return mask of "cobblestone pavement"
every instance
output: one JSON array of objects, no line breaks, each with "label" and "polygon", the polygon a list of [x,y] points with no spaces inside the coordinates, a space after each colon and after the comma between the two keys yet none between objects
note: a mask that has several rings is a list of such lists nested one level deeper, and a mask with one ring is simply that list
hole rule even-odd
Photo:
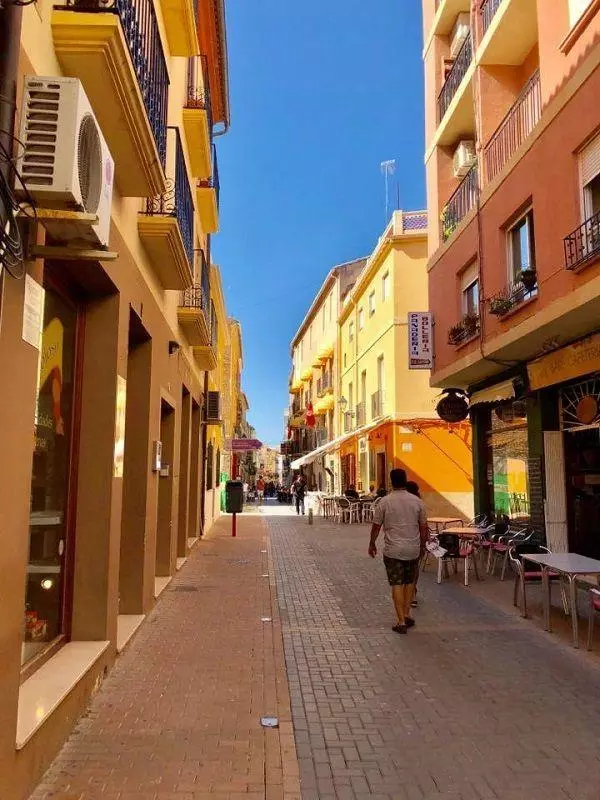
[{"label": "cobblestone pavement", "polygon": [[363,526],[334,526],[317,519],[311,528],[305,518],[270,516],[268,520],[276,576],[303,800],[321,798],[394,800],[477,799],[524,800],[597,800],[600,796],[600,752],[598,733],[600,714],[600,670],[584,651],[575,651],[517,614],[503,610],[451,579],[438,587],[430,571],[421,577],[417,625],[406,637],[392,633],[392,609],[382,563],[366,558],[367,528]]},{"label": "cobblestone pavement", "polygon": [[[251,800],[299,800],[298,769],[295,753],[280,627],[274,595],[274,583],[269,575],[266,527],[260,516],[245,516],[240,522],[238,539],[231,539],[228,520],[222,518],[198,546],[162,596],[134,639],[109,674],[85,715],[34,793],[31,800]],[[262,729],[259,718],[267,713],[279,716],[279,729]]]}]

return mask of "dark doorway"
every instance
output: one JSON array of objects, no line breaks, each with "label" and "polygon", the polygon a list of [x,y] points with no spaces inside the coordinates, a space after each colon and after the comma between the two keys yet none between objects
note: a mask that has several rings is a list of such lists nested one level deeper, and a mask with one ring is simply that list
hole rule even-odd
[{"label": "dark doorway", "polygon": [[173,497],[173,460],[175,445],[175,412],[173,407],[164,400],[161,400],[161,414],[160,433],[162,445],[162,464],[159,476],[155,572],[156,577],[166,577],[172,575],[174,564],[175,549],[172,545]]},{"label": "dark doorway", "polygon": [[565,461],[567,494],[569,550],[596,559],[600,559],[600,427],[570,431],[564,434],[565,444]]},{"label": "dark doorway", "polygon": [[177,557],[185,558],[187,551],[188,529],[189,524],[190,454],[192,403],[191,395],[184,385],[182,391],[180,446],[179,492],[178,530],[177,543]]},{"label": "dark doorway", "polygon": [[387,469],[386,456],[385,452],[378,452],[376,455],[376,489],[383,487],[387,487]]},{"label": "dark doorway", "polygon": [[190,463],[190,489],[189,506],[188,529],[188,538],[192,540],[198,537],[201,531],[200,520],[200,504],[199,506],[201,477],[200,470],[200,453],[201,443],[200,439],[201,425],[201,409],[199,404],[192,399],[191,424]]}]

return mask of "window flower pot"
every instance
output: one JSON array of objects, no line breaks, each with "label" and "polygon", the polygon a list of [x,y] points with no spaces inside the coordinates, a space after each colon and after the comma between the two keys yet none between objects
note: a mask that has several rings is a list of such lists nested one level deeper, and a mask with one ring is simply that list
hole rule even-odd
[{"label": "window flower pot", "polygon": [[537,275],[536,270],[532,269],[524,269],[520,274],[520,280],[523,285],[528,292],[533,291],[537,284]]},{"label": "window flower pot", "polygon": [[504,296],[500,296],[491,299],[490,304],[490,313],[491,313],[497,316],[502,316],[508,313],[513,308],[513,302],[512,298]]}]

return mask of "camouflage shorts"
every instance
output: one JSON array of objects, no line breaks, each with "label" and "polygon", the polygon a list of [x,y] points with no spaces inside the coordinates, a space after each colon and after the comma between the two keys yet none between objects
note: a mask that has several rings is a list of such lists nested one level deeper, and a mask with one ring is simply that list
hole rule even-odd
[{"label": "camouflage shorts", "polygon": [[396,559],[384,556],[384,562],[387,573],[388,581],[391,586],[398,585],[409,585],[414,583],[417,578],[419,559],[407,560]]}]

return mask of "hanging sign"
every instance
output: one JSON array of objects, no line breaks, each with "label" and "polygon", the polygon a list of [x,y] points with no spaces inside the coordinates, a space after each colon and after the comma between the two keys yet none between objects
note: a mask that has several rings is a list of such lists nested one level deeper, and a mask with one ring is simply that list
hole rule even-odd
[{"label": "hanging sign", "polygon": [[433,325],[432,314],[429,312],[409,312],[408,317],[409,369],[425,369],[429,370],[433,369]]},{"label": "hanging sign", "polygon": [[443,421],[451,423],[460,422],[466,419],[469,413],[469,404],[465,395],[455,390],[447,390],[443,397],[439,401],[436,406],[436,410],[439,416]]},{"label": "hanging sign", "polygon": [[234,452],[247,452],[251,451],[258,450],[262,447],[262,442],[256,439],[231,439],[231,450]]}]

